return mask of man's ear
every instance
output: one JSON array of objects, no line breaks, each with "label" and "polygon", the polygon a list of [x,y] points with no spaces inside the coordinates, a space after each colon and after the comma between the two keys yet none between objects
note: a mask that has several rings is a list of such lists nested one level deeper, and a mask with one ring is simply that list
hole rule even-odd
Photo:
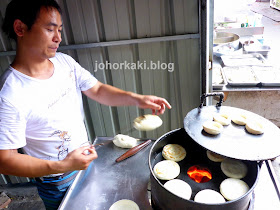
[{"label": "man's ear", "polygon": [[27,27],[26,24],[24,24],[21,20],[17,19],[14,21],[13,27],[15,32],[18,37],[22,37],[23,36],[25,31],[27,31]]}]

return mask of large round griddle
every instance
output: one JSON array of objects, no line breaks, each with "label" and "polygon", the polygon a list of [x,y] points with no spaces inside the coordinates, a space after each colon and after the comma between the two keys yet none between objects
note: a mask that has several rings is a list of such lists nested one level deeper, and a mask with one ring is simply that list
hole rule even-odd
[{"label": "large round griddle", "polygon": [[[192,139],[205,148],[219,154],[232,158],[244,160],[258,161],[263,160],[272,159],[280,155],[280,129],[274,124],[268,120],[254,113],[242,109],[226,106],[201,106],[189,112],[184,120],[184,127],[186,131]],[[246,114],[247,119],[259,121],[264,127],[264,133],[260,135],[254,135],[247,132],[244,126],[237,125],[232,122],[227,126],[223,126],[223,131],[217,135],[213,135],[206,133],[203,129],[203,123],[206,121],[212,120],[215,113],[225,113],[232,116],[240,114]]]}]

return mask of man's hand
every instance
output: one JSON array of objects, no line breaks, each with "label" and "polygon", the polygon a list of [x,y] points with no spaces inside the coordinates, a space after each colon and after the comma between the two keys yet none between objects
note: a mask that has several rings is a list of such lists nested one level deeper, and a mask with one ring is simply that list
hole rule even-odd
[{"label": "man's hand", "polygon": [[65,166],[62,167],[66,167],[69,171],[76,170],[85,170],[89,166],[92,161],[98,157],[97,153],[94,147],[95,146],[83,146],[69,153],[65,159],[60,162]]},{"label": "man's hand", "polygon": [[165,107],[167,107],[169,109],[171,109],[171,105],[168,103],[166,99],[155,96],[149,95],[139,95],[137,96],[138,106],[139,108],[148,109],[152,109],[153,114],[163,114],[165,111]]}]

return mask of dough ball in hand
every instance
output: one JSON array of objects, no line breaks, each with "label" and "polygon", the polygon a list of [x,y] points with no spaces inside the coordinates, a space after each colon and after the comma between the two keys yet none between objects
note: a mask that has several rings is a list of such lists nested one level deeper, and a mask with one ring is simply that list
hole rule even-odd
[{"label": "dough ball in hand", "polygon": [[142,131],[150,131],[155,129],[161,126],[163,122],[161,118],[157,115],[148,114],[146,115],[140,116],[135,119],[133,125],[135,129]]},{"label": "dough ball in hand", "polygon": [[204,131],[208,133],[208,134],[217,135],[222,132],[223,128],[223,127],[220,123],[212,121],[206,121],[203,125],[203,127]]},{"label": "dough ball in hand", "polygon": [[119,134],[114,137],[113,142],[116,146],[123,148],[131,148],[136,146],[137,144],[137,139],[134,138],[127,135]]},{"label": "dough ball in hand", "polygon": [[172,160],[176,162],[178,162],[182,160],[186,157],[186,151],[181,145],[175,144],[167,144],[169,145],[165,145],[162,152],[162,156],[167,160]]}]

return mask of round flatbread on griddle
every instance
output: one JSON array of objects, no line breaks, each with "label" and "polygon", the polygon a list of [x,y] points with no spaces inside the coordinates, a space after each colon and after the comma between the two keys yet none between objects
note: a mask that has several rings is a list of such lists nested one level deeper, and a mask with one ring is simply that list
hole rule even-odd
[{"label": "round flatbread on griddle", "polygon": [[133,125],[135,129],[142,131],[150,131],[155,129],[161,126],[163,122],[162,122],[161,118],[157,115],[148,114],[146,115],[140,116],[135,119]]},{"label": "round flatbread on griddle", "polygon": [[226,178],[220,185],[220,191],[223,196],[229,201],[237,199],[245,194],[249,191],[249,186],[243,181],[239,179],[231,178]]},{"label": "round flatbread on griddle", "polygon": [[226,158],[225,160],[221,162],[221,169],[223,173],[227,176],[231,178],[235,178],[240,179],[244,178],[247,174],[248,169],[245,163],[244,163],[240,160],[233,159],[229,158]]},{"label": "round flatbread on griddle", "polygon": [[176,162],[178,162],[182,160],[186,157],[186,151],[181,145],[175,144],[167,144],[169,145],[165,145],[162,151],[162,156],[167,160],[172,160]]},{"label": "round flatbread on griddle", "polygon": [[207,156],[211,161],[216,162],[223,162],[221,161],[225,160],[226,157],[223,156],[215,153],[209,150],[206,151]]},{"label": "round flatbread on griddle", "polygon": [[192,192],[192,190],[189,184],[186,182],[182,180],[178,179],[168,180],[164,185],[164,187],[171,192],[179,197],[189,200],[191,196]]},{"label": "round flatbread on griddle", "polygon": [[178,163],[174,161],[170,160],[165,160],[158,162],[154,167],[153,172],[154,170],[155,175],[158,179],[165,180],[170,180],[176,178],[180,173],[180,167]]},{"label": "round flatbread on griddle", "polygon": [[224,198],[219,192],[209,189],[205,189],[200,191],[195,195],[194,200],[196,202],[210,204],[222,203],[226,202]]}]

